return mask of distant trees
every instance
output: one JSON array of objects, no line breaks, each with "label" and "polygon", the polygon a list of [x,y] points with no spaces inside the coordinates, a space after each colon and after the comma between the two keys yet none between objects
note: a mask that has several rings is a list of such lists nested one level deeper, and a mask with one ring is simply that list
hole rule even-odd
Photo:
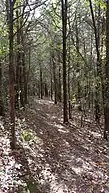
[{"label": "distant trees", "polygon": [[[29,101],[29,95],[38,95],[39,98],[49,97],[56,104],[59,102],[63,102],[63,121],[64,123],[68,122],[68,118],[72,118],[72,106],[83,112],[86,114],[90,113],[95,116],[97,123],[101,126],[101,117],[104,116],[105,125],[104,133],[105,139],[107,131],[109,131],[109,116],[108,101],[109,97],[108,72],[109,61],[108,44],[108,26],[109,21],[108,17],[109,2],[88,0],[88,1],[79,0],[75,1],[74,0],[70,1],[65,0],[47,1],[47,0],[31,2],[28,1],[6,0],[6,5],[1,5],[6,13],[3,15],[0,14],[1,19],[0,26],[0,75],[0,115],[4,115],[5,108],[8,104],[8,100],[9,98],[8,93],[10,93],[10,106],[11,128],[11,133],[12,137],[11,142],[12,148],[15,148],[15,111],[21,107],[25,110],[26,105]],[[8,28],[5,24],[6,16],[7,14]],[[8,63],[9,65],[9,77],[8,74]],[[8,76],[9,78],[9,85],[8,82]],[[37,11],[35,9],[39,7]]]},{"label": "distant trees", "polygon": [[[30,64],[30,50],[31,40],[29,32],[30,22],[28,21],[30,14],[31,11],[33,11],[39,6],[43,4],[43,2],[38,3],[38,2],[31,3],[27,1],[17,2],[16,0],[12,1],[10,0],[6,0],[6,9],[7,19],[8,29],[9,49],[9,78],[10,98],[10,112],[11,132],[11,149],[15,149],[16,145],[15,128],[15,108],[18,109],[22,106],[24,108],[27,103],[28,87],[29,76]],[[1,116],[3,113],[3,109],[2,92],[0,92],[0,106]],[[0,83],[2,86],[2,68],[0,65],[0,70],[1,76]],[[29,64],[29,68],[27,67]],[[45,0],[44,3],[46,2]]]}]

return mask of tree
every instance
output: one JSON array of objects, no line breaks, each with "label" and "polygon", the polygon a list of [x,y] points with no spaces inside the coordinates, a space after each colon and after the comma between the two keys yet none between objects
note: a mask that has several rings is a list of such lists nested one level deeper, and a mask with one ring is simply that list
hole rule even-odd
[{"label": "tree", "polygon": [[63,113],[64,123],[68,122],[68,118],[67,107],[67,89],[66,74],[66,61],[67,53],[66,46],[67,30],[67,0],[65,0],[65,3],[64,0],[61,0],[62,10],[62,27],[63,43]]},{"label": "tree", "polygon": [[3,77],[2,79],[3,75],[2,68],[2,61],[0,61],[0,116],[3,116],[4,114],[4,108],[3,95],[3,79],[2,81]]},{"label": "tree", "polygon": [[[102,21],[105,14],[103,1],[92,1],[90,0],[86,1],[80,0],[74,1],[74,0],[67,2],[67,0],[56,1],[52,1],[48,4],[44,1],[31,2],[27,1],[13,1],[13,3],[7,0],[7,6],[9,41],[9,61],[6,55],[6,62],[10,63],[9,67],[10,71],[10,85],[11,123],[15,122],[15,113],[14,104],[17,109],[20,107],[26,107],[27,100],[29,103],[29,95],[38,95],[41,99],[43,96],[47,97],[51,97],[55,104],[59,102],[63,101],[63,114],[64,122],[68,122],[68,111],[71,119],[71,104],[75,108],[79,107],[78,109],[87,113],[91,112],[96,115],[96,120],[100,121],[100,115],[102,115],[105,107],[105,102],[104,98],[108,98],[105,93],[107,86],[103,85],[107,70],[104,72],[107,68],[102,65],[105,61],[103,54],[105,55],[105,31],[101,29],[106,26]],[[5,66],[6,75],[4,79],[1,75],[0,84],[7,85],[8,79],[7,70]],[[34,11],[38,6],[42,6],[40,10],[40,17],[37,16]],[[4,67],[4,62],[3,55],[0,57],[2,66]],[[8,86],[6,86],[4,90],[6,89],[6,98],[8,95]],[[106,116],[106,110],[105,108],[104,116]],[[11,12],[10,9],[10,2],[11,6]],[[88,9],[90,4],[90,10]],[[1,49],[1,43],[0,45],[0,51]],[[0,73],[2,73],[2,67]],[[2,107],[2,100],[1,105]]]},{"label": "tree", "polygon": [[9,34],[9,72],[10,88],[10,110],[11,126],[11,148],[14,149],[15,149],[16,145],[15,132],[15,98],[14,94],[15,94],[14,90],[15,80],[14,63],[14,55],[13,48],[14,40],[13,23],[13,19],[14,19],[13,15],[14,11],[14,7],[15,1],[7,0],[7,6],[8,10],[7,8],[8,13],[7,11],[8,18]]},{"label": "tree", "polygon": [[[95,93],[96,91],[95,104],[95,114],[96,120],[99,124],[100,120],[100,106],[99,97],[99,93],[100,87],[99,80],[100,78],[102,82],[102,73],[101,66],[100,51],[100,39],[99,32],[100,30],[98,26],[98,30],[97,32],[97,28],[94,15],[92,4],[92,2],[93,1],[89,0],[91,13],[92,17],[93,25],[94,29],[95,41],[96,48],[97,60],[97,75],[96,80],[97,78],[96,83],[96,89]],[[100,4],[99,6],[99,11],[100,9]],[[98,20],[98,24],[99,26],[99,22]]]},{"label": "tree", "polygon": [[109,134],[109,101],[108,103],[109,99],[109,0],[107,0],[106,5],[106,59],[105,72],[106,76],[105,87],[105,107],[104,112],[105,122],[104,137],[105,138],[107,139],[107,131]]}]

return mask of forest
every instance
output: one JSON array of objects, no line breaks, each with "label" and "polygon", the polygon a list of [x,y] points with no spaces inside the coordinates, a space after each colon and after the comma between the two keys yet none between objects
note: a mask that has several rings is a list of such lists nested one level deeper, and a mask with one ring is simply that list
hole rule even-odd
[{"label": "forest", "polygon": [[109,0],[0,0],[0,193],[97,193],[109,193]]}]

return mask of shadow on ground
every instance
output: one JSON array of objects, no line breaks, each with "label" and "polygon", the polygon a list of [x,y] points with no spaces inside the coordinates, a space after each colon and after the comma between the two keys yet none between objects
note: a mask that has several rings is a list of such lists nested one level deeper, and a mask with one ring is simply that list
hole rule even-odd
[{"label": "shadow on ground", "polygon": [[95,124],[90,125],[90,128],[86,123],[82,129],[77,127],[73,120],[67,125],[62,124],[62,109],[61,105],[54,105],[51,101],[43,100],[37,100],[37,99],[32,102],[30,107],[26,109],[26,111],[18,115],[22,121],[25,117],[25,127],[23,128],[26,132],[32,130],[34,138],[32,142],[27,144],[27,142],[23,143],[23,145],[19,144],[18,156],[16,153],[16,161],[22,165],[20,173],[21,173],[21,177],[26,183],[30,193],[94,193],[98,193],[102,192],[107,193],[109,192],[109,152],[108,143],[103,140],[100,132],[95,126]]}]

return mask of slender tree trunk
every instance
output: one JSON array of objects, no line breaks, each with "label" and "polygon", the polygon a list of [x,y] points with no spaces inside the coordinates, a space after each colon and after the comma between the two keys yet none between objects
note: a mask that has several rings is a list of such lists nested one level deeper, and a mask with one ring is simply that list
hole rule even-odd
[{"label": "slender tree trunk", "polygon": [[19,80],[20,84],[20,103],[21,107],[24,107],[24,101],[23,88],[23,72],[22,59],[22,55],[21,55],[20,68],[20,82]]},{"label": "slender tree trunk", "polygon": [[63,119],[64,123],[67,122],[68,122],[68,118],[67,105],[67,88],[66,73],[66,58],[67,54],[66,45],[66,40],[67,36],[66,38],[67,30],[67,0],[65,0],[65,2],[62,0],[61,0],[62,8],[62,25],[63,41]]},{"label": "slender tree trunk", "polygon": [[[90,58],[89,71],[92,69],[93,69],[94,72],[93,66],[92,68],[93,59],[93,52],[92,54],[93,46],[92,48],[93,44],[93,36],[91,33],[91,35],[90,42],[91,40],[90,45]],[[90,92],[89,99],[89,108],[92,108],[92,112],[93,110],[94,104],[93,95],[94,94],[92,89],[91,91],[90,83],[90,79],[89,80],[89,94]],[[88,77],[90,78],[90,76]],[[89,73],[89,74],[90,74],[91,73]]]},{"label": "slender tree trunk", "polygon": [[[81,104],[81,93],[80,82],[79,77],[80,79],[80,68],[78,60],[78,57],[77,59],[77,71],[78,75],[77,84],[78,89],[77,92],[77,97],[78,105],[78,109],[81,110],[82,109]],[[78,27],[78,23],[76,19],[76,45],[77,55],[79,56],[78,52],[79,54],[79,36]]]},{"label": "slender tree trunk", "polygon": [[69,119],[71,119],[71,97],[70,84],[70,67],[71,69],[70,60],[70,33],[69,36],[69,48],[68,53],[69,51],[68,56],[68,92],[69,106]]},{"label": "slender tree trunk", "polygon": [[23,44],[23,49],[22,58],[23,72],[23,88],[24,86],[23,91],[24,104],[24,108],[26,103],[27,105],[27,75],[26,70],[25,57],[25,48]]},{"label": "slender tree trunk", "polygon": [[[21,41],[22,48],[21,49],[21,55],[20,53],[21,57],[20,74],[20,102],[22,107],[25,107],[25,88],[26,76],[25,72],[26,74],[25,69],[25,54],[24,41],[24,37],[23,30],[21,27],[20,31]],[[20,22],[20,26],[22,26],[22,19]]]},{"label": "slender tree trunk", "polygon": [[[15,108],[19,108],[19,95],[20,89],[19,85],[20,71],[20,47],[19,49],[20,44],[20,40],[19,25],[19,19],[17,19],[17,52],[16,56],[17,58],[17,59],[16,63],[17,61],[16,68],[16,79],[15,94]],[[16,13],[16,17],[18,18],[19,14],[18,16],[18,10]]]},{"label": "slender tree trunk", "polygon": [[4,114],[4,108],[3,95],[3,89],[2,76],[2,64],[0,60],[0,116],[3,116]]},{"label": "slender tree trunk", "polygon": [[72,117],[71,114],[72,114],[71,110],[72,112],[71,98],[71,81],[70,77],[71,73],[70,70],[71,72],[71,62],[70,64],[71,58],[70,59],[71,51],[71,47],[70,43],[71,39],[71,20],[70,22],[71,14],[70,16],[71,12],[70,7],[69,5],[69,18],[68,16],[69,29],[68,44],[68,94],[69,108],[68,107],[69,111],[69,119],[73,118]]},{"label": "slender tree trunk", "polygon": [[[69,108],[69,119],[73,118],[72,117],[72,110],[71,95],[71,89],[73,93],[73,76],[71,79],[71,19],[70,21],[71,16],[70,3],[69,6],[69,15],[68,19],[69,29],[68,44],[68,94]],[[73,41],[73,37],[72,35],[72,39]]]},{"label": "slender tree trunk", "polygon": [[40,98],[43,99],[43,87],[42,74],[42,68],[40,63]]},{"label": "slender tree trunk", "polygon": [[[95,102],[95,118],[98,124],[99,124],[100,120],[100,105],[99,92],[100,88],[99,79],[101,79],[101,85],[102,83],[102,77],[101,66],[100,53],[99,49],[100,41],[99,33],[97,32],[97,28],[96,26],[94,14],[92,5],[92,1],[90,0],[89,1],[91,14],[93,23],[94,30],[95,40],[96,47],[97,61],[97,75],[96,80],[97,78],[96,83],[96,89],[95,93],[96,97]],[[103,94],[103,89],[102,92]]]},{"label": "slender tree trunk", "polygon": [[53,63],[53,71],[54,85],[54,103],[57,104],[57,85],[56,72],[56,65],[54,59],[54,53],[52,57]]},{"label": "slender tree trunk", "polygon": [[59,72],[58,77],[59,75],[58,84],[58,99],[60,103],[61,101],[61,66],[60,55],[60,51],[58,54],[58,61],[59,69],[57,70],[59,70],[58,74]]},{"label": "slender tree trunk", "polygon": [[61,64],[59,64],[59,102],[61,102],[61,94],[62,96],[61,91]]},{"label": "slender tree trunk", "polygon": [[104,138],[108,139],[107,138],[107,131],[109,134],[109,0],[107,0],[107,4],[106,19],[106,64],[105,68],[106,74],[105,91],[105,107],[104,111],[105,125],[104,134]]},{"label": "slender tree trunk", "polygon": [[9,26],[9,72],[10,88],[10,110],[11,126],[11,142],[10,142],[12,150],[13,149],[15,149],[16,140],[15,137],[15,100],[14,93],[15,95],[14,90],[15,77],[14,70],[13,55],[13,9],[14,5],[13,1],[9,0],[9,10],[8,14],[9,18],[8,16],[9,20],[8,22]]},{"label": "slender tree trunk", "polygon": [[[29,86],[28,85],[30,72],[31,58],[31,45],[30,44],[29,49],[28,53],[29,51],[28,56],[29,62],[28,66],[29,65],[28,67],[27,76],[27,98],[29,96]],[[29,99],[27,99],[27,100],[28,100]]]},{"label": "slender tree trunk", "polygon": [[53,100],[53,81],[52,78],[53,80],[52,75],[53,77],[52,73],[53,69],[52,71],[52,66],[51,55],[50,58],[50,84],[51,82],[50,86],[50,90],[51,100]]},{"label": "slender tree trunk", "polygon": [[53,100],[53,86],[52,79],[52,75],[51,78],[51,86],[50,90],[51,90],[50,94],[51,96],[51,100]]},{"label": "slender tree trunk", "polygon": [[45,97],[48,97],[48,90],[47,83],[45,81],[44,87],[45,93]]}]

